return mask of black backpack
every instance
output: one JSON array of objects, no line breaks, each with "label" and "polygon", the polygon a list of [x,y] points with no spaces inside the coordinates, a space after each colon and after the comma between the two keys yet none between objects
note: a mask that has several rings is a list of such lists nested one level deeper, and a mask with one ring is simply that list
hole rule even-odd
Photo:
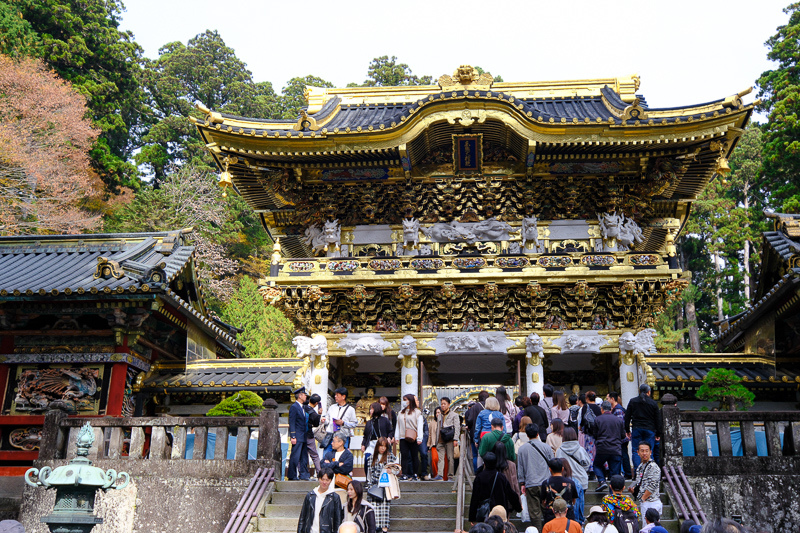
[{"label": "black backpack", "polygon": [[637,517],[635,508],[632,508],[627,511],[617,508],[615,511],[615,516],[613,523],[619,533],[639,533],[640,531],[639,521]]}]

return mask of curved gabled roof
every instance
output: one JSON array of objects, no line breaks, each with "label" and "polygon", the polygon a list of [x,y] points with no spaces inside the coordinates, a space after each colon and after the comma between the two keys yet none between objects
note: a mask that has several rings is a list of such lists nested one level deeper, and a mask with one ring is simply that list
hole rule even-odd
[{"label": "curved gabled roof", "polygon": [[400,127],[424,107],[461,100],[474,103],[474,107],[499,102],[530,124],[584,125],[588,123],[609,126],[667,126],[689,122],[709,120],[732,111],[753,107],[743,105],[741,98],[748,90],[725,98],[702,104],[658,109],[649,107],[642,96],[634,94],[638,87],[638,77],[532,83],[479,83],[421,86],[331,89],[309,88],[309,105],[295,121],[248,118],[214,112],[199,106],[207,115],[204,121],[193,119],[200,128],[242,135],[271,138],[292,137],[308,139],[323,136],[389,131]]}]

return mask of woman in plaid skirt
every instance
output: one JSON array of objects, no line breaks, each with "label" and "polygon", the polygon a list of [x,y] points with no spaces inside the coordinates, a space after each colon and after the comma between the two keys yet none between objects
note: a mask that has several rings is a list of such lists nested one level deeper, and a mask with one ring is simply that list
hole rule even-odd
[{"label": "woman in plaid skirt", "polygon": [[[384,466],[389,463],[398,463],[397,459],[392,452],[387,437],[380,437],[377,442],[373,453],[367,465],[367,489],[378,485],[380,476]],[[369,501],[372,505],[375,513],[376,525],[376,531],[379,533],[388,531],[390,519],[390,501],[385,498],[379,500],[369,495]]]}]

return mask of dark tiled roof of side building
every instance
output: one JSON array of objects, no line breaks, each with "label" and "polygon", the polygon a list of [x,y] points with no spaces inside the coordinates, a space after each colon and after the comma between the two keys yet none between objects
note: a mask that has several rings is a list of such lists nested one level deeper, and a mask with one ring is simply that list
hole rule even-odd
[{"label": "dark tiled roof of side building", "polygon": [[[194,247],[185,243],[184,235],[188,230],[141,233],[61,235],[44,235],[0,237],[0,296],[6,300],[38,298],[52,300],[61,300],[96,295],[159,294],[167,298],[183,313],[235,352],[240,351],[242,347],[229,327],[197,311],[194,306],[177,296],[168,286],[187,268],[194,268]],[[202,300],[201,287],[197,287],[198,294]]]}]

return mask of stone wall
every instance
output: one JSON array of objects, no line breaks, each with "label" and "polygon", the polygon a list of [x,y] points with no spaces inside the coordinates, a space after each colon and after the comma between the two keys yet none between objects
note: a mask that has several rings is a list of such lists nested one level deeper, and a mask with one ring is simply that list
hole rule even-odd
[{"label": "stone wall", "polygon": [[[96,514],[104,519],[104,523],[96,527],[92,533],[169,533],[182,530],[198,533],[221,533],[239,500],[259,466],[276,466],[272,460],[233,461],[215,460],[161,461],[97,460],[95,465],[105,470],[110,468],[131,473],[132,481],[128,487],[118,491],[99,492],[96,501]],[[24,493],[20,519],[28,533],[48,533],[47,526],[39,522],[40,517],[52,512],[56,491],[27,486]],[[42,461],[37,467],[49,465],[54,467],[67,463],[63,461]]]},{"label": "stone wall", "polygon": [[[259,430],[257,459],[249,460],[237,451],[236,459],[182,459],[183,453],[171,455],[168,448],[155,453],[164,443],[156,443],[156,434],[164,434],[163,427],[193,427],[197,436],[223,423],[235,427],[238,419],[198,418],[170,418],[167,423],[162,419],[133,418],[123,419],[91,419],[96,431],[105,426],[115,428],[132,427],[135,433],[145,425],[153,429],[150,452],[136,457],[122,456],[109,450],[105,457],[88,456],[99,469],[129,472],[132,482],[124,489],[97,492],[95,514],[105,520],[92,533],[168,533],[185,530],[194,533],[221,533],[258,468],[274,468],[280,473],[280,443],[276,405],[265,403],[265,410],[258,419],[240,419],[243,426],[257,426]],[[34,468],[55,467],[68,464],[71,437],[83,421],[78,419],[65,419],[59,414],[47,415],[40,459],[34,462]],[[55,499],[55,490],[26,486],[19,518],[28,533],[47,533],[49,528],[39,520],[52,511]],[[131,450],[137,447],[131,442]]]},{"label": "stone wall", "polygon": [[740,515],[744,524],[750,526],[754,531],[776,533],[800,530],[800,475],[790,475],[726,475],[697,477],[688,475],[689,481],[694,490],[703,509],[709,518],[720,516],[730,517]]},{"label": "stone wall", "polygon": [[[800,530],[800,423],[800,412],[682,412],[676,406],[666,405],[663,410],[664,420],[663,443],[664,467],[681,468],[694,492],[703,511],[709,519],[719,516],[729,517],[741,516],[744,524],[752,527],[754,531],[779,532]],[[763,426],[766,433],[768,456],[757,456],[754,426]],[[744,456],[732,456],[730,428],[741,428]],[[683,457],[681,440],[687,430],[692,434],[698,455],[691,457]],[[719,442],[720,456],[708,456],[706,449],[706,434],[714,431]]]}]

